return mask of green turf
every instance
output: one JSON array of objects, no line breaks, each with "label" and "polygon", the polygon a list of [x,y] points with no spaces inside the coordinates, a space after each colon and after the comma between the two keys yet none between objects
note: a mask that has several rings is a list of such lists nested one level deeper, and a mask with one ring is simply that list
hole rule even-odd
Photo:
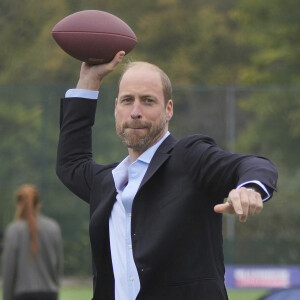
[{"label": "green turf", "polygon": [[92,297],[92,287],[82,286],[70,286],[68,287],[63,287],[60,292],[60,295],[59,300],[90,300]]},{"label": "green turf", "polygon": [[245,290],[241,289],[243,290],[230,290],[228,291],[228,295],[230,300],[258,300],[259,298],[260,297],[266,293],[266,290]]},{"label": "green turf", "polygon": [[[92,287],[88,286],[66,286],[61,288],[59,300],[90,300],[92,297]],[[256,300],[261,296],[265,294],[265,290],[230,290],[228,291],[229,299],[232,300]],[[2,300],[2,292],[0,288],[1,295],[0,296],[0,300]]]},{"label": "green turf", "polygon": [[[91,299],[92,295],[92,288],[90,287],[64,287],[61,291],[60,296],[60,300],[87,300]],[[256,300],[261,296],[265,294],[265,290],[230,290],[228,291],[229,299],[232,300]]]},{"label": "green turf", "polygon": [[[92,297],[92,287],[82,286],[69,286],[67,287],[63,287],[61,288],[60,293],[59,300],[90,300]],[[2,300],[2,291],[0,288],[0,300]]]}]

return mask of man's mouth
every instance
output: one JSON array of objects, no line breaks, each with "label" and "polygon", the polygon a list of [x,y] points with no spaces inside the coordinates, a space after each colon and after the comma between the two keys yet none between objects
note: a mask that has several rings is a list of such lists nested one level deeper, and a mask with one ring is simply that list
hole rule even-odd
[{"label": "man's mouth", "polygon": [[140,131],[145,130],[148,128],[144,127],[127,127],[127,129],[134,131]]},{"label": "man's mouth", "polygon": [[146,125],[136,124],[138,125],[125,125],[125,129],[129,128],[130,129],[138,129],[136,130],[141,129],[146,129],[149,127]]}]

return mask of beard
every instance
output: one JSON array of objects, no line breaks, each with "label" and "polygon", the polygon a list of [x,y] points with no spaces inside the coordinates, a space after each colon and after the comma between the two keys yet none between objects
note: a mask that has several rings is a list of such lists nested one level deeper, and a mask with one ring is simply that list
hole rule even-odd
[{"label": "beard", "polygon": [[[121,140],[126,146],[128,148],[130,148],[136,151],[143,152],[156,143],[163,134],[166,126],[167,121],[166,120],[166,116],[163,116],[156,125],[149,122],[143,122],[138,120],[130,122],[125,122],[122,124],[116,123],[116,129],[117,133]],[[142,128],[147,132],[145,133],[141,132],[133,128]]]}]

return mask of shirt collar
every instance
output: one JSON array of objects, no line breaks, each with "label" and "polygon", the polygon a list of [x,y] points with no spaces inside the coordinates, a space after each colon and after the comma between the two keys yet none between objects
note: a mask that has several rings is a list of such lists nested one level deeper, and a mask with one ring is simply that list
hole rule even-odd
[{"label": "shirt collar", "polygon": [[[126,184],[128,180],[128,168],[131,164],[130,157],[128,156],[124,159],[112,170],[112,174],[114,179],[115,185],[117,190],[121,190]],[[158,148],[166,138],[171,134],[168,130],[163,137],[155,144],[149,148],[136,159],[145,163],[150,164],[151,160],[153,157],[155,153]]]},{"label": "shirt collar", "polygon": [[137,160],[139,160],[149,164],[154,155],[156,151],[162,143],[170,134],[170,133],[168,130],[163,137],[155,144],[149,148],[138,157]]},{"label": "shirt collar", "polygon": [[113,179],[114,177],[115,186],[117,190],[121,190],[127,183],[128,179],[128,167],[130,166],[131,162],[129,156],[127,156],[124,160],[117,165],[112,171]]}]

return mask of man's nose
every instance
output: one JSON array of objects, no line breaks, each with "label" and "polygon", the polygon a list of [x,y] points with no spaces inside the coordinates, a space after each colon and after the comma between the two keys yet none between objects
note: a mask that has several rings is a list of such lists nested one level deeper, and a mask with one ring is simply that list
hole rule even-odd
[{"label": "man's nose", "polygon": [[132,107],[131,115],[130,113],[132,119],[140,119],[142,116],[142,111],[141,107],[139,103],[134,103]]}]

